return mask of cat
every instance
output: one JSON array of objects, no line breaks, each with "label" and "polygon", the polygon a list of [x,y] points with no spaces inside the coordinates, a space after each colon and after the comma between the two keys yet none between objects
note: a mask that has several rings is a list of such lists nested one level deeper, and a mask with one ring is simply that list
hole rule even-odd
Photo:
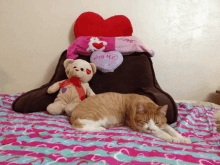
[{"label": "cat", "polygon": [[168,142],[191,143],[190,139],[182,136],[170,126],[167,124],[166,113],[169,105],[159,106],[156,104],[149,98],[145,96],[136,94],[122,94],[111,92],[106,93],[100,94],[87,98],[78,105],[74,110],[71,115],[70,121],[73,127],[74,128],[81,131],[103,131],[107,128],[121,126],[129,126],[132,130],[136,131],[150,134]]}]

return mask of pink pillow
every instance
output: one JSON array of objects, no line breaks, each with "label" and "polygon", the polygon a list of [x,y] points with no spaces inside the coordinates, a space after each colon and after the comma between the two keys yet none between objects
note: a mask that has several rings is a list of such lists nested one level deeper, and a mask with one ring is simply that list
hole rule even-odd
[{"label": "pink pillow", "polygon": [[105,73],[108,72],[114,72],[115,69],[119,66],[120,66],[123,61],[123,57],[121,53],[117,51],[113,51],[105,52],[99,50],[92,53],[92,54],[90,58],[90,61],[96,65],[99,70]]},{"label": "pink pillow", "polygon": [[78,58],[78,54],[85,55],[90,55],[94,52],[100,50],[105,52],[112,51],[117,51],[123,54],[123,55],[127,55],[131,54],[135,52],[147,52],[152,56],[154,56],[154,52],[151,50],[146,48],[143,44],[138,38],[134,36],[118,37],[96,37],[86,36],[82,36],[78,38],[69,46],[69,47],[67,51],[67,58],[72,59],[76,59],[77,56]]}]

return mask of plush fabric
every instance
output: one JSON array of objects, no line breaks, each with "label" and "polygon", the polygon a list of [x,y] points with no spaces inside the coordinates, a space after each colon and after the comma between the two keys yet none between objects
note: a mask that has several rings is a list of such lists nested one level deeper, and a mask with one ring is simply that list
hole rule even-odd
[{"label": "plush fabric", "polygon": [[121,53],[116,51],[102,52],[104,51],[97,51],[93,53],[92,54],[90,58],[90,61],[96,65],[97,69],[98,69],[103,72],[105,73],[110,72],[114,72],[115,69],[119,66],[120,66],[123,61],[123,57]]},{"label": "plush fabric", "polygon": [[[162,90],[157,81],[155,75],[151,59],[149,53],[135,53],[128,56],[124,56],[124,61],[114,72],[104,73],[98,70],[89,83],[91,88],[96,94],[106,92],[132,93],[136,93],[148,96],[158,105],[163,105],[168,104],[169,108],[167,114],[168,123],[171,124],[177,120],[177,108],[175,103],[171,96],[167,93]],[[47,106],[54,101],[58,93],[51,94],[47,94],[47,90],[49,86],[56,82],[67,78],[64,69],[63,63],[66,58],[66,51],[64,51],[60,58],[55,72],[50,82],[37,89],[35,89],[24,94],[17,98],[13,103],[12,107],[14,111],[24,113],[28,112],[32,112],[45,111]],[[89,61],[90,56],[84,56],[80,55],[79,58]]]},{"label": "plush fabric", "polygon": [[85,99],[85,94],[87,97],[91,96],[95,95],[95,94],[89,86],[88,82],[89,82],[97,70],[95,65],[84,60],[80,59],[75,60],[71,59],[66,59],[63,64],[65,69],[65,72],[68,78],[69,79],[62,80],[55,83],[50,86],[47,91],[48,95],[56,92],[59,91],[59,93],[54,101],[54,103],[52,103],[47,106],[47,110],[50,114],[57,115],[61,114],[66,111],[66,114],[70,116],[75,107],[81,102],[81,100]]},{"label": "plush fabric", "polygon": [[83,100],[86,98],[86,95],[85,91],[81,85],[81,79],[77,77],[72,77],[66,80],[61,83],[59,83],[60,89],[61,87],[61,92],[64,93],[67,91],[67,87],[66,89],[65,87],[71,84],[74,86],[75,86],[75,88],[78,94],[80,99]]},{"label": "plush fabric", "polygon": [[74,33],[76,38],[80,37],[81,36],[97,36],[110,37],[127,36],[131,36],[133,32],[132,26],[130,21],[126,16],[122,15],[116,15],[104,20],[100,15],[93,12],[84,12],[86,13],[82,13],[77,19],[74,26]]},{"label": "plush fabric", "polygon": [[135,52],[146,52],[150,54],[152,56],[154,56],[155,52],[145,47],[142,42],[138,38],[134,36],[118,37],[95,37],[87,36],[83,36],[78,38],[68,47],[67,54],[67,58],[71,59],[75,59],[79,55],[77,54],[86,55],[90,55],[94,52],[100,50],[106,52],[113,51],[117,51],[123,54],[123,55],[127,55],[131,54]]}]

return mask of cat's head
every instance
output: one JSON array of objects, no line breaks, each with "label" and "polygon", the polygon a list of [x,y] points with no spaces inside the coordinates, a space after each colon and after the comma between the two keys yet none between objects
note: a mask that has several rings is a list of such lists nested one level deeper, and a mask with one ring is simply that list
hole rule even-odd
[{"label": "cat's head", "polygon": [[151,133],[153,134],[157,131],[164,128],[166,126],[167,122],[166,113],[169,105],[159,106],[153,103],[149,103],[145,104],[141,103],[138,103],[134,108],[133,113],[132,111],[130,116],[131,124],[131,125],[137,129],[135,130],[137,130],[141,132]]}]

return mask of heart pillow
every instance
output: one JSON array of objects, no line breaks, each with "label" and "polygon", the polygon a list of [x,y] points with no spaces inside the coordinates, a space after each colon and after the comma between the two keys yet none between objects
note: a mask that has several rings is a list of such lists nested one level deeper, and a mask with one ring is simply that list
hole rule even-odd
[{"label": "heart pillow", "polygon": [[115,69],[119,66],[120,66],[123,61],[123,57],[121,53],[117,51],[113,51],[105,52],[99,50],[97,51],[93,52],[90,58],[90,61],[96,65],[97,69],[98,69],[103,72],[105,73],[108,72],[114,72]]},{"label": "heart pillow", "polygon": [[116,15],[105,20],[98,14],[97,14],[93,12],[84,12],[86,13],[82,13],[77,19],[74,26],[74,33],[76,38],[80,37],[81,36],[95,36],[112,37],[127,36],[131,36],[133,32],[132,26],[130,21],[126,16],[120,15]]}]

